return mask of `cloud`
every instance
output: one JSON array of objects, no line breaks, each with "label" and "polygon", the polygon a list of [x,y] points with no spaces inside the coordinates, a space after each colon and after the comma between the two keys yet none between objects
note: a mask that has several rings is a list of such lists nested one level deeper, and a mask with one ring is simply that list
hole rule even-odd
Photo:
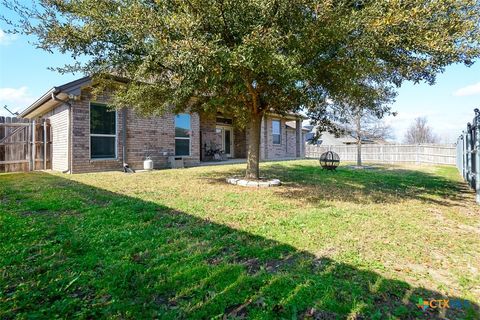
[{"label": "cloud", "polygon": [[36,99],[30,95],[27,86],[23,86],[19,88],[7,88],[9,87],[0,88],[0,109],[1,107],[0,113],[4,113],[3,105],[7,105],[11,111],[20,111],[24,109]]},{"label": "cloud", "polygon": [[480,95],[480,82],[478,83],[464,87],[459,89],[454,92],[454,96],[458,96],[462,97],[465,96]]},{"label": "cloud", "polygon": [[1,28],[0,31],[0,45],[8,45],[12,43],[16,38],[16,35],[9,34],[5,33]]}]

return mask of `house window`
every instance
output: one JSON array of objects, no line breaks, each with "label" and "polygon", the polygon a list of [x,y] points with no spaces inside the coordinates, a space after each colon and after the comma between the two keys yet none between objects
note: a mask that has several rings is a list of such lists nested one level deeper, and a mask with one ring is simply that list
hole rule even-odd
[{"label": "house window", "polygon": [[116,111],[109,110],[106,105],[91,103],[90,108],[90,145],[91,159],[112,159],[116,158],[116,146],[117,142],[116,129]]},{"label": "house window", "polygon": [[175,156],[190,156],[191,129],[191,116],[188,114],[180,114],[175,116]]},{"label": "house window", "polygon": [[281,121],[279,120],[272,120],[272,140],[273,144],[281,144]]}]

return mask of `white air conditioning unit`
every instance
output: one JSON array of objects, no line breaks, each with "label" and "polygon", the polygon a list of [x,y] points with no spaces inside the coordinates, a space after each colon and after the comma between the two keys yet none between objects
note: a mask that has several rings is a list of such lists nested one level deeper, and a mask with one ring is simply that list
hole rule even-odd
[{"label": "white air conditioning unit", "polygon": [[170,156],[169,159],[170,167],[173,169],[184,168],[184,161],[183,157],[179,156]]}]

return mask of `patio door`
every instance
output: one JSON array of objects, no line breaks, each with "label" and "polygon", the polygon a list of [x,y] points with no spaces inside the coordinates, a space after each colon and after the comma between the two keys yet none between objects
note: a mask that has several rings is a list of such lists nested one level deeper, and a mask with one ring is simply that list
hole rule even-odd
[{"label": "patio door", "polygon": [[233,128],[229,126],[217,126],[217,131],[221,136],[221,147],[226,157],[231,158],[233,158],[234,154],[233,153]]}]

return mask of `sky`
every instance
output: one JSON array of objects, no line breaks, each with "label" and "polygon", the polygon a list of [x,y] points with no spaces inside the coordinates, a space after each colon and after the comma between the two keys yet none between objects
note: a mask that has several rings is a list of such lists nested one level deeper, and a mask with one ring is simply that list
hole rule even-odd
[{"label": "sky", "polygon": [[[480,60],[470,68],[460,64],[449,66],[444,73],[439,75],[434,85],[406,83],[399,89],[397,98],[391,109],[399,114],[395,117],[389,117],[384,120],[393,128],[396,141],[402,142],[406,130],[416,117],[427,117],[429,125],[440,138],[442,143],[453,143],[465,128],[467,123],[473,119],[473,109],[480,106]],[[0,116],[6,116],[10,114],[2,107],[6,105],[13,111],[21,111],[54,86],[58,86],[81,77],[83,75],[61,74],[47,69],[49,67],[59,67],[72,61],[68,55],[57,53],[50,54],[37,48],[31,43],[33,39],[18,35],[11,35],[4,32],[6,26],[0,23]]]}]

